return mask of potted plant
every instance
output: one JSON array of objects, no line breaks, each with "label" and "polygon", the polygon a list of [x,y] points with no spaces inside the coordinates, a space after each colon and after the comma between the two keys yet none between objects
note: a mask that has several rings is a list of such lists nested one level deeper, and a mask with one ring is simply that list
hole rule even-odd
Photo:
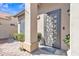
[{"label": "potted plant", "polygon": [[[67,34],[64,40],[65,44],[69,47],[67,48],[70,48],[70,34]],[[67,55],[70,55],[70,49],[67,50]]]},{"label": "potted plant", "polygon": [[64,40],[65,44],[69,47],[70,47],[70,34],[67,34]]},{"label": "potted plant", "polygon": [[38,43],[42,38],[42,34],[40,33],[38,33]]},{"label": "potted plant", "polygon": [[45,45],[45,41],[43,35],[42,37],[42,33],[38,33],[37,38],[38,36],[38,41],[40,45]]}]

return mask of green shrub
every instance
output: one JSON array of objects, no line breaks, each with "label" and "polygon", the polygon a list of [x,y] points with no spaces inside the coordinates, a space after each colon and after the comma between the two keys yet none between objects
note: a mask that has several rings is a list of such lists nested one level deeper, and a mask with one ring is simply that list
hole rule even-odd
[{"label": "green shrub", "polygon": [[42,34],[40,33],[38,33],[38,40],[39,42],[42,38]]},{"label": "green shrub", "polygon": [[64,40],[65,43],[69,46],[70,46],[70,34],[66,35],[66,36]]},{"label": "green shrub", "polygon": [[17,33],[13,33],[12,36],[14,39],[15,41],[16,39]]},{"label": "green shrub", "polygon": [[25,41],[24,34],[25,33],[21,33],[17,34],[19,33],[14,33],[13,38],[14,36],[14,39],[18,40],[16,41],[24,42]]}]

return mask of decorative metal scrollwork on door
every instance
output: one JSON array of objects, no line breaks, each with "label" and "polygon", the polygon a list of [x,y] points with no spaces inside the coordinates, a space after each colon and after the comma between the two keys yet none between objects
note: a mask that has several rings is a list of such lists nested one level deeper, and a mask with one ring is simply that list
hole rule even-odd
[{"label": "decorative metal scrollwork on door", "polygon": [[[44,17],[45,19],[44,19],[44,37],[45,37],[45,45],[47,45],[47,46],[54,46],[55,43],[55,44],[58,38],[58,30],[59,30],[59,27],[58,26],[59,26],[59,23],[58,22],[59,22],[58,16],[59,17],[59,14],[55,12],[55,13],[51,13],[51,15],[45,14],[45,17]],[[52,15],[52,16],[51,15]],[[59,44],[59,43],[58,43]]]},{"label": "decorative metal scrollwork on door", "polygon": [[46,45],[52,46],[52,44],[53,44],[55,39],[56,39],[57,34],[56,29],[57,29],[56,26],[56,20],[53,19],[55,18],[47,15],[46,15],[45,19],[46,18],[44,22],[44,28],[45,30],[44,31],[45,33]]}]

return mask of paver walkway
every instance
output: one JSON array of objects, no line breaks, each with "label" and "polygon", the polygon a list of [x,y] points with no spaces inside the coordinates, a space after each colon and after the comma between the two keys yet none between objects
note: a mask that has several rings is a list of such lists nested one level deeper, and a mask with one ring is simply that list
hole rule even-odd
[{"label": "paver walkway", "polygon": [[[19,48],[19,44],[20,46],[19,42],[18,42],[13,39],[8,39],[4,40],[0,40],[0,56],[21,56],[34,55],[66,55],[66,52],[62,50],[58,49],[45,46],[39,46],[39,49],[35,51],[31,54],[26,51],[21,51]],[[2,43],[1,44],[1,42],[2,42]]]},{"label": "paver walkway", "polygon": [[[19,46],[20,45],[19,42],[15,41],[14,39],[7,39],[7,40],[2,40],[2,41],[0,40],[1,42],[0,42],[1,44],[0,44],[0,56],[25,56],[25,55],[30,55],[30,53],[24,51],[21,51],[19,48],[20,46]],[[3,41],[5,41],[3,42]],[[2,42],[2,43],[1,42]],[[5,42],[5,43],[4,43]]]}]

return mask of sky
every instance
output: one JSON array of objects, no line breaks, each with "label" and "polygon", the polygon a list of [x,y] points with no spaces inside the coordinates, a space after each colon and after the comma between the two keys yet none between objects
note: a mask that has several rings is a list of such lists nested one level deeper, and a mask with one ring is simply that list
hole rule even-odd
[{"label": "sky", "polygon": [[25,4],[23,3],[0,3],[0,13],[7,13],[11,15],[15,15],[21,11],[25,9]]}]

